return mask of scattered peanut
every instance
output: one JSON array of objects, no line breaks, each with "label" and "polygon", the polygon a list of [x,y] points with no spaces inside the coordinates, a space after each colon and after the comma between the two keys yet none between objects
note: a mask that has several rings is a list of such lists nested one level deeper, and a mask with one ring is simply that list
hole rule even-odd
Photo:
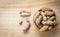
[{"label": "scattered peanut", "polygon": [[25,26],[23,28],[23,32],[26,32],[30,27],[30,23],[26,22],[25,21]]},{"label": "scattered peanut", "polygon": [[21,11],[20,14],[22,17],[27,17],[31,15],[31,13],[26,11]]}]

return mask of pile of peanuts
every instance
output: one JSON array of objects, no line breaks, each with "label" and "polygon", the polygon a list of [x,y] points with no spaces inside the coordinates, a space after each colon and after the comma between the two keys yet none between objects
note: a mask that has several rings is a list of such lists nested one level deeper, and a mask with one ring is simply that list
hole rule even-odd
[{"label": "pile of peanuts", "polygon": [[44,31],[53,29],[55,27],[56,23],[56,17],[55,13],[52,9],[48,8],[42,8],[36,12],[34,16],[34,22],[39,29],[40,31]]}]

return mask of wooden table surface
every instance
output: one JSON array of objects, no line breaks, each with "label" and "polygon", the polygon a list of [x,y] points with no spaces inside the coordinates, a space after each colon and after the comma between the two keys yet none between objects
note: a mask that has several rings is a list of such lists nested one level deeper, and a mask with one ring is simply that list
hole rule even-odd
[{"label": "wooden table surface", "polygon": [[[0,3],[0,37],[60,37],[60,0],[32,0],[34,1],[30,0],[31,1],[27,0],[26,1],[22,0],[18,1],[20,0],[8,0],[4,1],[6,0],[1,0]],[[56,16],[58,25],[57,25],[55,30],[47,32],[40,32],[36,26],[33,21],[33,16],[36,11],[42,8],[43,7],[47,7],[52,9],[56,12]],[[29,20],[31,24],[31,26],[29,30],[26,34],[22,32],[22,29],[23,25],[21,26],[20,27],[19,22],[20,18],[21,18],[19,13],[21,12],[19,11],[26,11],[31,12],[31,16],[28,18],[31,20]]]}]

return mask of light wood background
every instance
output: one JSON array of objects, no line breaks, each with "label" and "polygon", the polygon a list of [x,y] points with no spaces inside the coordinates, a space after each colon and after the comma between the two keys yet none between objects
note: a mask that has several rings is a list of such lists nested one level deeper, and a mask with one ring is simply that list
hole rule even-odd
[{"label": "light wood background", "polygon": [[[0,0],[0,37],[60,37],[60,0]],[[42,7],[45,7],[52,8],[56,13],[57,18],[56,16],[58,25],[57,27],[56,25],[56,29],[52,31],[46,32],[39,32],[38,28],[36,26],[33,21],[33,16],[36,11],[42,8]],[[29,17],[31,25],[31,26],[29,30],[26,34],[22,32],[23,25],[21,26],[20,27],[19,22],[20,18],[21,18],[19,13],[21,12],[19,11],[26,11],[31,12],[31,16]]]}]

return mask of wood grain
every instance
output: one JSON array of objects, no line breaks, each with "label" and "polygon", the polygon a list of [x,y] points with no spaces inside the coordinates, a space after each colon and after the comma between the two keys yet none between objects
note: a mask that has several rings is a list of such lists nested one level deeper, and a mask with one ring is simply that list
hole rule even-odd
[{"label": "wood grain", "polygon": [[[60,37],[60,0],[35,0],[37,1],[33,0],[35,2],[29,1],[25,0],[27,1],[21,0],[5,0],[7,1],[1,0],[0,3],[0,37]],[[43,7],[45,7],[52,8],[56,13],[57,18],[56,16],[57,20],[57,22],[58,24],[55,30],[46,32],[39,32],[38,28],[36,26],[33,21],[33,16],[36,11],[42,8]],[[31,25],[31,26],[28,32],[25,34],[22,32],[23,24],[21,27],[19,24],[20,17],[21,19],[19,12],[22,11],[26,11],[31,12],[31,16],[29,17]],[[14,3],[14,1],[15,1],[15,2]]]}]

